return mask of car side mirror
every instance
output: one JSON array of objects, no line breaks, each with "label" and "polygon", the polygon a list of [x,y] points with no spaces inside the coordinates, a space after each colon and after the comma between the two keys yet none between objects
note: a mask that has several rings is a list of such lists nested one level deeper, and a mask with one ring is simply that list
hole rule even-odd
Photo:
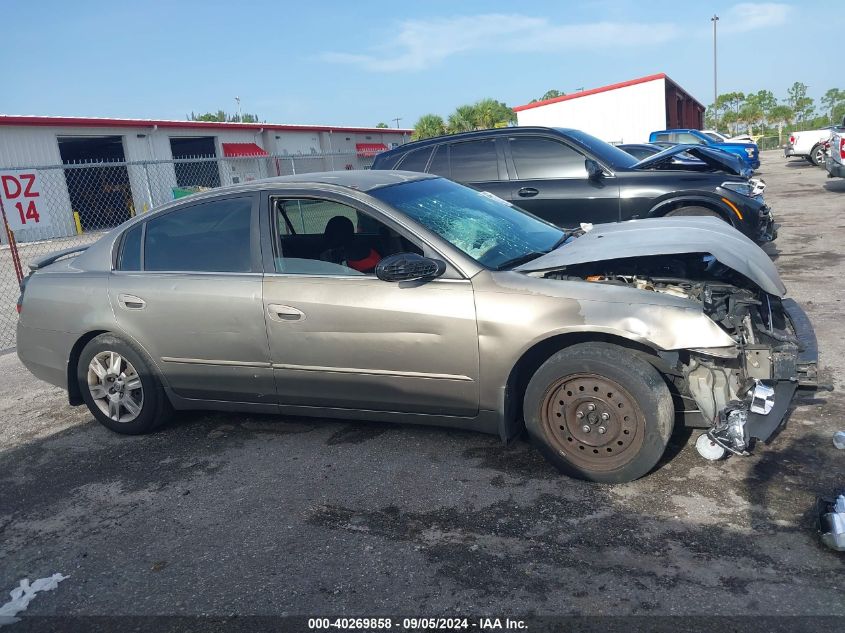
[{"label": "car side mirror", "polygon": [[385,257],[376,265],[375,272],[377,278],[383,281],[396,282],[429,279],[435,278],[443,274],[446,268],[445,262],[413,253],[400,253]]},{"label": "car side mirror", "polygon": [[593,180],[597,180],[601,179],[604,175],[604,170],[598,162],[592,159],[585,159],[585,166],[589,179]]}]

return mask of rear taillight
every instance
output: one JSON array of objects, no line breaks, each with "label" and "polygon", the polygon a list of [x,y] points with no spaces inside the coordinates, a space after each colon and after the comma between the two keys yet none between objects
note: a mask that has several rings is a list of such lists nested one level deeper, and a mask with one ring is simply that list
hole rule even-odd
[{"label": "rear taillight", "polygon": [[840,157],[844,162],[845,160],[845,137],[841,137],[843,138],[840,138],[840,148],[839,146]]},{"label": "rear taillight", "polygon": [[21,281],[20,286],[20,293],[16,305],[16,310],[18,314],[22,314],[22,307],[24,294],[26,285],[31,275],[32,274],[28,275]]},{"label": "rear taillight", "polygon": [[795,136],[793,135],[792,134],[789,138],[789,142],[790,144],[794,144],[795,142]]}]

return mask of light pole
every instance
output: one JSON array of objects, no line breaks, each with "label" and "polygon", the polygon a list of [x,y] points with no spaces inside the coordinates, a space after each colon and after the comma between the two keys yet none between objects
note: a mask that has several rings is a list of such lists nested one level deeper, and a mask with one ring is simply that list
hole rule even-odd
[{"label": "light pole", "polygon": [[235,96],[235,100],[237,104],[238,118],[238,122],[242,122],[241,107],[241,100],[239,96]]},{"label": "light pole", "polygon": [[713,75],[714,97],[714,122],[717,130],[718,128],[718,112],[716,105],[718,95],[717,88],[717,23],[719,19],[718,15],[714,14],[710,21],[713,23]]}]

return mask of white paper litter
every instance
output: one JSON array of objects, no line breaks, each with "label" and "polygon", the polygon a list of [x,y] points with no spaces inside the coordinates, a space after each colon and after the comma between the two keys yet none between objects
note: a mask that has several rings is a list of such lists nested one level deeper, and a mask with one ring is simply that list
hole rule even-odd
[{"label": "white paper litter", "polygon": [[30,584],[29,579],[27,578],[22,579],[19,586],[10,591],[11,600],[0,607],[0,625],[14,622],[18,620],[14,616],[18,613],[25,610],[38,592],[53,590],[58,587],[58,583],[68,578],[70,576],[64,576],[60,573],[55,573],[51,577],[38,579]]}]

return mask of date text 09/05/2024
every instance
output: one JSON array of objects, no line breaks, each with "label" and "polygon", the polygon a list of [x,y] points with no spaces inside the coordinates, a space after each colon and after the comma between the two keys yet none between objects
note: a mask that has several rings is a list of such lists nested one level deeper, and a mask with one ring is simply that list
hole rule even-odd
[{"label": "date text 09/05/2024", "polygon": [[523,620],[506,618],[484,617],[475,619],[463,618],[438,618],[434,617],[404,618],[400,621],[389,618],[308,618],[308,630],[346,629],[351,630],[389,630],[394,628],[413,631],[426,630],[465,630],[469,629],[486,630],[523,630],[528,627]]}]

